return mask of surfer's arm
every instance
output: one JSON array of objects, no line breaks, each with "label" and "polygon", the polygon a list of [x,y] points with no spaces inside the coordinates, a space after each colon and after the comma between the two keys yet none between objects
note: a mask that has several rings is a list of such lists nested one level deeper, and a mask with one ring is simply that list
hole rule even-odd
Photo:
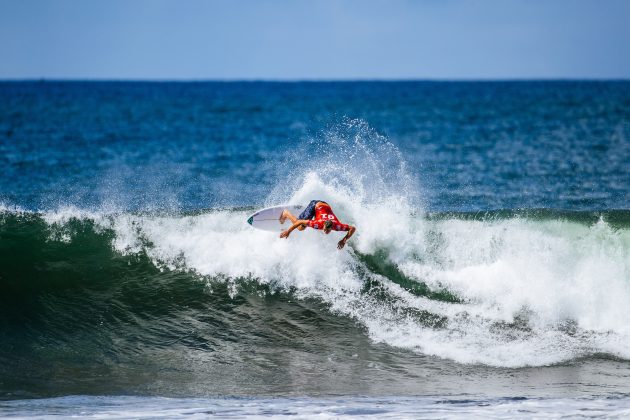
[{"label": "surfer's arm", "polygon": [[348,239],[355,233],[356,229],[354,226],[349,226],[349,229],[347,233],[343,239],[338,242],[338,249],[342,249],[345,245]]},{"label": "surfer's arm", "polygon": [[290,228],[280,234],[280,238],[288,238],[288,237],[293,230],[301,226],[307,227],[305,226],[309,225],[307,220],[297,220]]}]

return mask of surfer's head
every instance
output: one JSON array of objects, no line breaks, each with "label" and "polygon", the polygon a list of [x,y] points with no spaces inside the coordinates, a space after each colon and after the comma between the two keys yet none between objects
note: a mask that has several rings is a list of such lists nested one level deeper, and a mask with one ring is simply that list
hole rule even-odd
[{"label": "surfer's head", "polygon": [[333,226],[333,222],[330,220],[326,220],[328,221],[325,221],[323,226],[324,228],[324,233],[329,234],[331,231]]}]

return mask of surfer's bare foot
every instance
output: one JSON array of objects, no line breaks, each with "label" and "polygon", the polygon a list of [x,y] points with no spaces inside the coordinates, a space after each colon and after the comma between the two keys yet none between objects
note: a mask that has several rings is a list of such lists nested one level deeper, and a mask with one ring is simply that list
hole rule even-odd
[{"label": "surfer's bare foot", "polygon": [[280,224],[284,224],[288,216],[286,214],[286,210],[283,210],[283,211],[280,216],[279,220]]}]

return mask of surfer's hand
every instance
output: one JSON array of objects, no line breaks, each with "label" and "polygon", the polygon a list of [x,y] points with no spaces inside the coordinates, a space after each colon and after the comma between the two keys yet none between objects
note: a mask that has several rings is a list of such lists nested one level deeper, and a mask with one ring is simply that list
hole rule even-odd
[{"label": "surfer's hand", "polygon": [[344,247],[346,242],[345,238],[341,240],[338,243],[337,249],[338,248],[340,250]]},{"label": "surfer's hand", "polygon": [[290,233],[289,229],[288,231],[287,229],[286,231],[284,231],[280,234],[280,238],[288,238]]}]

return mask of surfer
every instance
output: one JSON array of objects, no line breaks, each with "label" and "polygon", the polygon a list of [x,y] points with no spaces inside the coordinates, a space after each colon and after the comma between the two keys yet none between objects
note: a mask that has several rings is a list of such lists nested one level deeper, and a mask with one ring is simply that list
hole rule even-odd
[{"label": "surfer", "polygon": [[307,227],[315,229],[321,229],[328,235],[332,230],[339,231],[347,231],[345,237],[338,242],[338,249],[342,249],[345,245],[348,239],[353,235],[356,229],[353,225],[342,224],[334,214],[330,205],[324,201],[318,200],[312,200],[303,212],[297,218],[284,208],[279,220],[282,225],[288,218],[293,223],[291,227],[280,234],[280,238],[288,238],[291,232],[295,229],[302,231]]}]

